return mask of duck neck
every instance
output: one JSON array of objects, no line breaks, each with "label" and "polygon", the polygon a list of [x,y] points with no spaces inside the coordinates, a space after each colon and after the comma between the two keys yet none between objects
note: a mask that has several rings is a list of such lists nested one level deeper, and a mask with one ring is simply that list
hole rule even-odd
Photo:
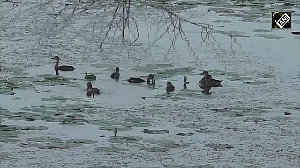
[{"label": "duck neck", "polygon": [[59,75],[58,70],[58,60],[55,65],[55,70],[57,77]]}]

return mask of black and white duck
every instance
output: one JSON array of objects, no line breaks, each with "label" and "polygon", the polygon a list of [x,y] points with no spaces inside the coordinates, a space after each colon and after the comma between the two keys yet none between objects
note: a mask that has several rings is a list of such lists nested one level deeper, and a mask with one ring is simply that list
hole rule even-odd
[{"label": "black and white duck", "polygon": [[154,76],[153,74],[149,74],[147,77],[147,80],[145,80],[141,78],[136,78],[132,77],[126,81],[130,82],[128,83],[140,83],[147,82],[148,85],[155,85],[155,81]]},{"label": "black and white duck", "polygon": [[56,56],[53,58],[56,62],[54,69],[55,69],[56,75],[59,75],[58,70],[63,71],[73,71],[75,68],[72,66],[64,65],[60,66],[58,65],[60,60],[59,56]]}]

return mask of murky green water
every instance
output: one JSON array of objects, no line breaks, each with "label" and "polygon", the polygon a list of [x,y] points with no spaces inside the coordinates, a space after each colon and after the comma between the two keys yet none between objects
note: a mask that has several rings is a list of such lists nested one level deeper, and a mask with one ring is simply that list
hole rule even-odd
[{"label": "murky green water", "polygon": [[[300,13],[298,1],[168,1],[152,1],[134,2],[130,10],[129,27],[125,28],[126,41],[122,41],[122,10],[117,2],[108,4],[104,1],[88,1],[80,3],[76,1],[29,1],[19,2],[1,1],[0,99],[0,167],[84,167],[89,168],[114,167],[298,167],[300,155],[299,133],[300,107],[299,101],[300,65],[300,38],[290,32],[300,30]],[[272,10],[292,10],[292,30],[271,30],[271,14]],[[217,79],[223,80],[221,88],[213,88],[210,95],[201,94],[198,84],[202,70],[207,70]],[[101,94],[94,97],[86,97],[86,85],[85,72],[96,76],[92,86],[101,89]],[[75,70],[71,72],[60,72],[60,76],[55,76],[53,56],[60,55],[62,65],[74,65]],[[138,84],[129,84],[126,80],[132,77],[140,77],[146,79],[149,73],[155,74],[156,86],[148,86],[144,83]],[[120,67],[120,81],[115,81],[109,77],[116,66]],[[172,82],[176,89],[174,93],[167,94],[165,88],[168,81]],[[183,75],[188,77],[189,84],[183,85]],[[205,29],[200,26],[212,25],[212,29]],[[205,23],[198,27],[196,23]],[[112,20],[116,10],[115,20]]]}]

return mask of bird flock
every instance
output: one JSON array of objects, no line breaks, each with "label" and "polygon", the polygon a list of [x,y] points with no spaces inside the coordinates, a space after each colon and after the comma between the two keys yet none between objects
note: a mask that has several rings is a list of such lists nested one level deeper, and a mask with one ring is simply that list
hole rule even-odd
[{"label": "bird flock", "polygon": [[[221,85],[222,80],[218,80],[214,79],[211,75],[209,75],[208,71],[204,71],[199,75],[201,75],[205,76],[199,81],[199,86],[202,90],[201,92],[205,94],[212,94],[208,91],[210,91],[211,87],[222,87],[222,83]],[[146,81],[147,85],[151,85],[155,86],[155,79],[153,74],[149,74],[146,80],[139,78],[132,77],[127,80],[130,83],[142,83]],[[56,56],[53,58],[56,62],[54,67],[55,73],[58,77],[59,73],[59,69],[61,71],[72,71],[76,69],[72,66],[69,66],[65,65],[59,66],[60,57]],[[100,89],[96,88],[93,88],[91,81],[87,82],[87,87],[86,91],[87,91],[86,95],[89,96],[93,96],[93,98],[95,94],[100,94]],[[171,82],[167,82],[166,87],[166,92],[169,94],[175,91],[175,87]],[[109,76],[113,79],[118,80],[119,80],[120,76],[119,70],[120,71],[119,67],[116,67],[115,71]],[[95,80],[96,76],[93,74],[87,74],[85,71],[85,79],[90,80]],[[187,76],[184,76],[184,88],[186,88],[186,85],[190,83],[187,80]]]}]

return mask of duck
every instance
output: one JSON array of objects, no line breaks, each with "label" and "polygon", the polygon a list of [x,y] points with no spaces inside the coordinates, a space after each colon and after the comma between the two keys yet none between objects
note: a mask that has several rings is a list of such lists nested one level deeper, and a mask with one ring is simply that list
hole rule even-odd
[{"label": "duck", "polygon": [[147,78],[147,84],[150,85],[151,85],[155,86],[155,82],[154,75],[153,74],[149,74]]},{"label": "duck", "polygon": [[290,32],[293,34],[296,35],[300,35],[300,31],[299,31]]},{"label": "duck", "polygon": [[120,76],[119,70],[119,66],[118,68],[117,66],[115,72],[112,73],[110,77],[113,79],[117,79],[118,80]]},{"label": "duck", "polygon": [[96,80],[96,76],[93,74],[87,74],[87,72],[85,72],[85,79],[90,80]]},{"label": "duck", "polygon": [[144,79],[132,77],[127,80],[129,83],[141,83],[146,82]]},{"label": "duck", "polygon": [[100,94],[100,89],[96,88],[94,88],[93,89],[92,84],[89,80],[89,82],[87,82],[87,87],[86,91],[87,91],[86,95],[89,96],[93,95],[94,98],[94,94]]},{"label": "duck", "polygon": [[200,88],[204,89],[202,88],[213,87],[222,87],[222,83],[221,85],[222,80],[217,80],[212,78],[212,76],[208,74],[208,71],[204,71],[199,75],[204,75],[204,76],[199,82],[199,83]]},{"label": "duck", "polygon": [[10,96],[11,95],[15,95],[15,91],[14,93],[13,88],[11,88]]},{"label": "duck", "polygon": [[63,65],[61,66],[58,65],[60,60],[59,56],[54,56],[56,57],[52,58],[56,60],[56,63],[54,68],[57,76],[59,75],[58,70],[65,71],[73,71],[75,68],[72,66]]},{"label": "duck", "polygon": [[174,92],[175,90],[175,86],[173,86],[171,82],[167,82],[167,85],[166,90],[169,95],[171,93],[169,92]]},{"label": "duck", "polygon": [[147,78],[147,84],[150,85],[151,85],[155,86],[155,82],[154,75],[153,74],[149,74]]},{"label": "duck", "polygon": [[127,80],[129,83],[140,83],[147,82],[148,85],[155,85],[155,81],[154,76],[153,74],[149,74],[147,77],[147,80],[143,80],[145,79],[131,77],[131,78]]}]

